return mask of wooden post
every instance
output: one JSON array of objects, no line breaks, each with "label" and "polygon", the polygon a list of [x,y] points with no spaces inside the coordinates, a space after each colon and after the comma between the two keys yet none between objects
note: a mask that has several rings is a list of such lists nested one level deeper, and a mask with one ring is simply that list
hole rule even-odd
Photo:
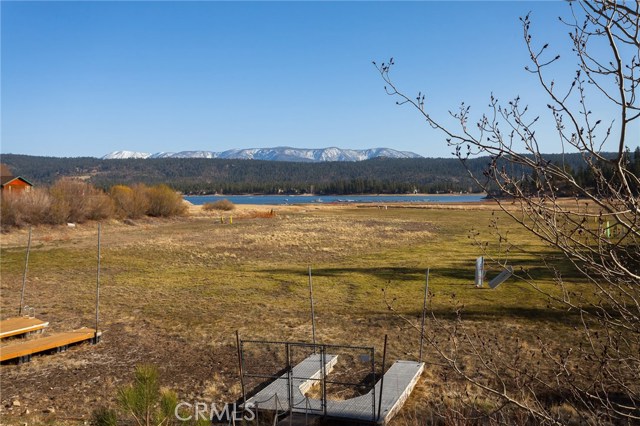
[{"label": "wooden post", "polygon": [[313,352],[315,355],[316,351],[316,340],[315,323],[315,319],[314,302],[313,295],[312,278],[311,267],[312,266],[308,265],[309,288],[310,296],[311,310],[312,330],[312,334]]},{"label": "wooden post", "polygon": [[426,274],[426,280],[424,296],[423,303],[422,317],[421,328],[420,343],[419,358],[419,362],[422,362],[423,356],[423,350],[424,332],[426,312],[428,294],[429,274],[429,269],[427,269]]},{"label": "wooden post", "polygon": [[[382,368],[380,382],[380,389],[378,407],[377,420],[379,423],[380,419],[381,411],[381,406],[383,391],[384,377],[386,360],[387,344],[387,337],[388,337],[385,333],[384,344],[383,353]],[[375,386],[374,388],[374,393],[375,391]]]},{"label": "wooden post", "polygon": [[100,277],[101,255],[101,223],[98,223],[98,236],[97,259],[96,286],[96,302],[95,325],[95,343],[98,343],[99,328],[99,310],[100,288]]},{"label": "wooden post", "polygon": [[30,250],[31,243],[32,229],[33,228],[29,227],[29,232],[27,250],[25,260],[25,264],[23,272],[22,286],[19,310],[19,316],[21,316],[23,308],[24,300],[24,296],[26,284],[26,277],[27,273]]}]

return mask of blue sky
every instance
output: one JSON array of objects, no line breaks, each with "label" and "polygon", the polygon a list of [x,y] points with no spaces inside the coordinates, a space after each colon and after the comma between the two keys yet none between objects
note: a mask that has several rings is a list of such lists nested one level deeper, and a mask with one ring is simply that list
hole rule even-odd
[{"label": "blue sky", "polygon": [[[282,146],[317,148],[332,146],[355,149],[387,147],[433,157],[452,155],[442,135],[429,128],[413,109],[398,106],[383,90],[384,84],[371,62],[395,57],[394,81],[408,93],[426,92],[428,108],[434,116],[444,117],[463,100],[478,114],[485,110],[491,92],[503,100],[519,95],[535,108],[546,104],[535,83],[535,78],[524,70],[527,60],[519,18],[531,10],[535,34],[563,54],[565,62],[557,66],[560,76],[573,69],[566,28],[558,23],[557,16],[568,12],[567,5],[559,2],[24,2],[1,1],[1,83],[2,153],[56,156],[101,156],[116,149],[148,152],[194,150],[223,151],[227,149]],[[539,127],[545,152],[560,152],[558,141],[549,122]]]}]

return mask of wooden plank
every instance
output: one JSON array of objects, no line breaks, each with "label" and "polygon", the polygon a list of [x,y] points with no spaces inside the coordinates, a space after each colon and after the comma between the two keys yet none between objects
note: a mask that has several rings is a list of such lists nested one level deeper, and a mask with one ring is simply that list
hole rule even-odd
[{"label": "wooden plank", "polygon": [[14,318],[10,318],[0,321],[0,339],[12,336],[15,336],[41,330],[48,326],[49,323],[36,318],[22,317],[16,317]]},{"label": "wooden plank", "polygon": [[35,354],[77,343],[90,340],[96,337],[96,330],[84,327],[78,330],[50,335],[46,337],[15,343],[0,347],[0,361],[2,362]]}]

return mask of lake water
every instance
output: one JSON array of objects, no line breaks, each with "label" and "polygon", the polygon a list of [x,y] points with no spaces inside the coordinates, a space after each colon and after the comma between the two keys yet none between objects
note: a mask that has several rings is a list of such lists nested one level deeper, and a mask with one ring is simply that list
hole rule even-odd
[{"label": "lake water", "polygon": [[470,195],[367,195],[331,196],[302,196],[280,195],[245,195],[221,196],[217,195],[207,196],[184,196],[185,199],[195,205],[200,205],[226,199],[236,204],[280,205],[293,204],[308,204],[313,203],[320,204],[343,203],[372,203],[377,204],[400,203],[456,203],[477,202],[485,199],[485,195],[481,194],[472,194]]}]

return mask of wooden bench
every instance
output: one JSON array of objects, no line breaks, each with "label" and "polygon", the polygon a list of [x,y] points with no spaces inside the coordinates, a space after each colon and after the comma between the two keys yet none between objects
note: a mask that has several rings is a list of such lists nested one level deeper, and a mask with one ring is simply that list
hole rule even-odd
[{"label": "wooden bench", "polygon": [[14,343],[0,347],[0,362],[12,360],[18,360],[18,362],[24,362],[29,361],[32,355],[39,353],[55,350],[59,352],[66,350],[69,345],[80,343],[86,341],[95,341],[100,337],[101,333],[96,333],[95,329],[84,327],[75,331],[53,334],[45,337]]},{"label": "wooden bench", "polygon": [[0,321],[0,339],[7,338],[7,337],[16,336],[42,330],[47,327],[49,323],[36,318],[26,317],[17,317],[13,318],[10,318]]}]

